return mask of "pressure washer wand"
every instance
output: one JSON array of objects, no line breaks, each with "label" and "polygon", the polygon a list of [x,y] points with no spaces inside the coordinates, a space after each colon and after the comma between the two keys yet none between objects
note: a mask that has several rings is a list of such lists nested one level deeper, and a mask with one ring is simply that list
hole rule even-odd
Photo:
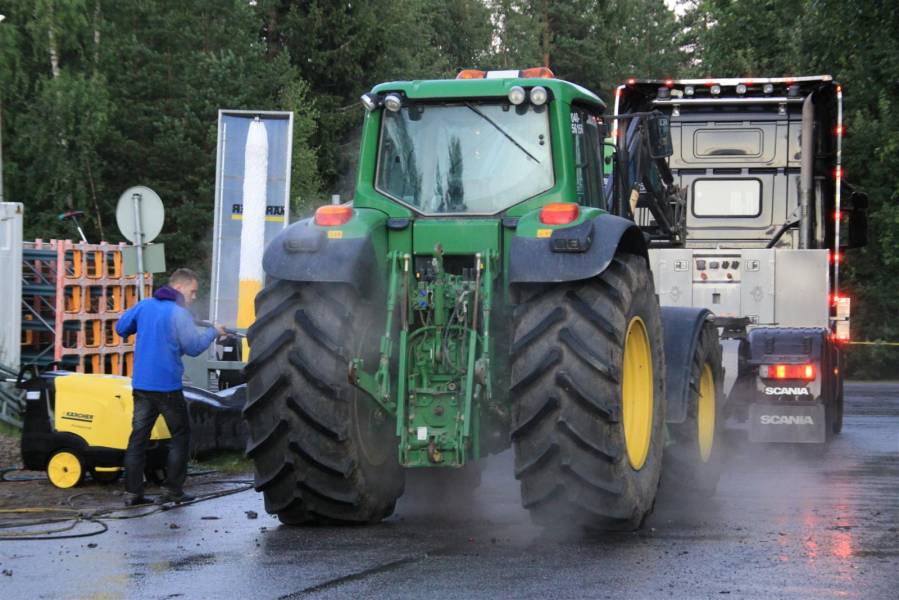
[{"label": "pressure washer wand", "polygon": [[[246,334],[233,329],[228,328],[224,328],[224,332],[229,335],[234,336],[241,338],[246,338]],[[195,325],[203,327],[215,327],[214,323],[207,320],[198,320],[194,320]]]}]

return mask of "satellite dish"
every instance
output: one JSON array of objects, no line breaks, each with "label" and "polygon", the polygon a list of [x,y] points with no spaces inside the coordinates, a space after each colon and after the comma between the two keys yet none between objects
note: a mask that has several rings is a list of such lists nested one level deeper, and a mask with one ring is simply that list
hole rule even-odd
[{"label": "satellite dish", "polygon": [[[133,244],[145,244],[150,242],[158,236],[162,229],[164,221],[164,208],[160,196],[151,189],[145,186],[135,186],[127,189],[120,197],[116,209],[116,221],[122,235]],[[142,233],[142,240],[138,239],[138,225]]]}]

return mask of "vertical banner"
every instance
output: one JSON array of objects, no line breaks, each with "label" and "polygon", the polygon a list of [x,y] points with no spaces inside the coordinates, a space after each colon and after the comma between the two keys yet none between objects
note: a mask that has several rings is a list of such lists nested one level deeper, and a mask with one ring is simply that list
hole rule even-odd
[{"label": "vertical banner", "polygon": [[263,282],[262,258],[265,247],[289,222],[289,202],[293,112],[219,110],[215,200],[215,211],[210,302],[210,318],[229,327],[247,328],[255,317],[253,301]]}]

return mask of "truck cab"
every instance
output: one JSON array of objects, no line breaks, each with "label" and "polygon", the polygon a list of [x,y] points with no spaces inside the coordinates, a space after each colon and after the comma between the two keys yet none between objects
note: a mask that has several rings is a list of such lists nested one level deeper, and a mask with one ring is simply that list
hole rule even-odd
[{"label": "truck cab", "polygon": [[632,173],[614,172],[608,185],[630,186],[636,203],[610,208],[633,218],[650,237],[650,258],[661,305],[705,307],[713,312],[722,330],[731,417],[748,425],[751,441],[823,442],[840,429],[842,414],[841,343],[849,339],[849,300],[840,288],[840,267],[846,249],[865,245],[865,197],[844,183],[841,162],[843,131],[841,86],[828,75],[810,77],[740,79],[630,80],[616,89],[614,140],[618,157],[636,153],[642,143],[638,116],[659,111],[669,118],[672,146],[668,167],[679,194],[671,211],[679,217],[673,227],[662,227],[644,199],[653,182]]}]

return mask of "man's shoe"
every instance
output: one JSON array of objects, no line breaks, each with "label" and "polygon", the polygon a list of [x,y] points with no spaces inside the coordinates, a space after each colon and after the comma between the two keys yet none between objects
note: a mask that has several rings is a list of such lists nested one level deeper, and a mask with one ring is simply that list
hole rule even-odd
[{"label": "man's shoe", "polygon": [[178,493],[167,491],[158,498],[157,502],[158,504],[173,503],[180,504],[189,502],[195,500],[195,496],[184,493],[183,491]]},{"label": "man's shoe", "polygon": [[154,503],[153,499],[148,498],[142,495],[132,494],[126,494],[124,501],[125,507],[130,507],[146,505],[152,504]]}]

